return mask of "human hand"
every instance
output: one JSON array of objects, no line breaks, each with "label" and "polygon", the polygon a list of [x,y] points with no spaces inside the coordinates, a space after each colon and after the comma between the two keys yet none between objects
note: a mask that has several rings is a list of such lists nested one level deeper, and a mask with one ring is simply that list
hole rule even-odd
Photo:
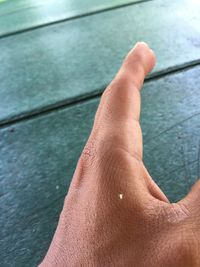
[{"label": "human hand", "polygon": [[40,266],[70,266],[95,266],[100,267],[114,266],[155,267],[187,267],[200,266],[200,181],[193,186],[189,194],[183,199],[176,203],[170,203],[167,198],[150,176],[142,161],[142,135],[139,121],[140,111],[140,91],[144,78],[152,69],[155,64],[155,57],[153,52],[145,43],[138,43],[125,59],[121,68],[114,79],[104,92],[96,114],[93,128],[91,134],[79,160],[67,195],[54,238],[47,254]]}]

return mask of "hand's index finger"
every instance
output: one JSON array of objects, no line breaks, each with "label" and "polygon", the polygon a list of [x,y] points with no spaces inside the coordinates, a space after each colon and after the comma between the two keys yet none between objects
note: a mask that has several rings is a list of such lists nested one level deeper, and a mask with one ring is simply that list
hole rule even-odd
[{"label": "hand's index finger", "polygon": [[109,133],[121,134],[125,138],[124,132],[128,134],[131,139],[132,143],[130,149],[132,149],[132,145],[134,145],[134,149],[137,154],[141,156],[142,152],[142,138],[141,131],[139,123],[140,111],[140,90],[144,80],[145,76],[151,71],[155,64],[155,56],[152,50],[148,46],[147,44],[140,42],[129,52],[116,76],[104,92],[102,96],[101,101],[97,113],[94,125],[94,128],[99,126],[106,131],[109,130]]},{"label": "hand's index finger", "polygon": [[150,73],[154,66],[156,62],[155,54],[154,54],[153,50],[149,48],[147,44],[143,42],[138,42],[128,54],[125,59],[120,70],[124,70],[128,73],[126,74],[130,73],[130,80],[131,78],[134,84],[140,89],[143,83],[145,77]]},{"label": "hand's index finger", "polygon": [[113,115],[125,117],[131,117],[139,120],[140,108],[140,95],[139,93],[144,80],[145,76],[151,71],[155,64],[155,56],[152,50],[144,43],[138,43],[129,53],[125,59],[122,65],[115,78],[108,87],[105,91],[102,98],[102,104],[103,106],[105,101],[113,111]]}]

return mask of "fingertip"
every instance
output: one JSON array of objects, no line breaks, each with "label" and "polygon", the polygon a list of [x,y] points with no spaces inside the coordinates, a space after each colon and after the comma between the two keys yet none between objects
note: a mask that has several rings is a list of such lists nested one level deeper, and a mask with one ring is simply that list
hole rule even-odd
[{"label": "fingertip", "polygon": [[132,58],[133,56],[137,56],[141,61],[143,64],[145,71],[145,75],[147,75],[154,67],[156,63],[156,57],[155,53],[146,42],[140,41],[139,42],[138,41],[130,52],[129,51],[128,57]]},{"label": "fingertip", "polygon": [[133,48],[134,49],[139,46],[141,46],[149,48],[149,46],[146,42],[142,41],[138,41]]},{"label": "fingertip", "polygon": [[132,50],[133,51],[139,49],[146,49],[152,51],[154,53],[153,51],[147,43],[143,41],[140,41],[136,43]]}]

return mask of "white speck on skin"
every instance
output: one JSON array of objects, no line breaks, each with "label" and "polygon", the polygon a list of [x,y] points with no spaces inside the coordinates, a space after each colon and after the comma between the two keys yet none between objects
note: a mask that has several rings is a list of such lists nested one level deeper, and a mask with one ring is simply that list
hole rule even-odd
[{"label": "white speck on skin", "polygon": [[56,190],[60,189],[59,188],[59,185],[56,185]]},{"label": "white speck on skin", "polygon": [[123,198],[123,194],[119,194],[119,198],[122,199]]}]

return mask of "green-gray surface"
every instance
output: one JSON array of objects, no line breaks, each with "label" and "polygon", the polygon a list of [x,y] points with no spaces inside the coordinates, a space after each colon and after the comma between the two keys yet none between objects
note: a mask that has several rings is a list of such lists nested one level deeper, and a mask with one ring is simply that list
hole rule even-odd
[{"label": "green-gray surface", "polygon": [[137,40],[147,41],[157,54],[158,64],[153,73],[165,72],[183,65],[191,64],[200,59],[200,6],[198,2],[182,0],[173,1],[169,0],[156,0],[122,8],[75,20],[66,22],[1,39],[0,44],[0,97],[1,101],[0,110],[0,123],[22,116],[26,116],[31,113],[35,113],[85,97],[90,94],[94,94],[102,90],[116,72],[124,56]]},{"label": "green-gray surface", "polygon": [[37,27],[72,18],[106,10],[112,8],[120,7],[121,6],[142,1],[142,0],[83,0],[41,0],[0,0],[0,37],[10,34]]},{"label": "green-gray surface", "polygon": [[[1,215],[0,219],[1,261],[1,266],[36,266],[45,253],[54,232],[65,194],[74,171],[76,163],[90,131],[95,112],[99,99],[95,99],[24,121],[22,121],[0,130],[0,196]],[[176,201],[186,194],[190,186],[199,176],[198,163],[198,157],[200,130],[200,66],[186,71],[177,73],[146,83],[142,92],[142,102],[143,106],[141,119],[144,137],[144,160],[150,172],[157,182],[172,201]]]}]

